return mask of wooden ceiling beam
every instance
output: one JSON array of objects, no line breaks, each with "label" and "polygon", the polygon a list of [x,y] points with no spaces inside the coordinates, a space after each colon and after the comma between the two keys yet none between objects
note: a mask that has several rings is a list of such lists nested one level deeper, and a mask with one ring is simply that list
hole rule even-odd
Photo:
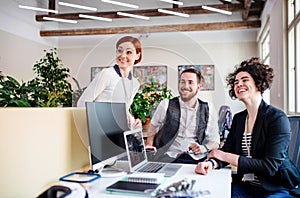
[{"label": "wooden ceiling beam", "polygon": [[209,23],[197,24],[172,25],[152,26],[142,26],[130,27],[108,28],[96,28],[82,29],[60,30],[48,30],[40,31],[40,36],[44,37],[57,36],[69,36],[92,35],[100,35],[111,34],[144,33],[167,32],[195,31],[221,30],[240,29],[256,28],[260,28],[261,23],[258,19],[257,21],[253,21],[231,22]]},{"label": "wooden ceiling beam", "polygon": [[245,8],[242,13],[242,18],[243,20],[247,20],[248,18],[251,5],[251,0],[245,0],[244,3],[244,8]]},{"label": "wooden ceiling beam", "polygon": [[[48,5],[48,9],[53,10],[55,10],[55,0],[49,0]],[[47,14],[51,15],[55,14],[50,12]]]},{"label": "wooden ceiling beam", "polygon": [[[94,16],[104,17],[109,18],[128,18],[128,17],[117,15],[115,11],[113,12],[94,12],[72,13],[68,13],[51,15],[51,17],[55,17],[64,19],[77,20],[86,20],[88,19],[84,18],[79,17],[79,14],[88,14]],[[180,12],[192,15],[193,14],[201,14],[216,13],[211,11],[203,9],[202,8],[201,6],[191,6],[191,7],[169,8],[168,10],[174,11],[176,12]],[[133,14],[151,17],[160,16],[170,16],[167,14],[165,14],[157,11],[157,9],[149,9],[145,10],[138,10],[126,11],[126,12]],[[245,9],[242,4],[220,4],[216,5],[211,5],[211,7],[226,10],[233,12],[241,12]],[[50,15],[36,15],[36,21],[48,21],[43,19],[43,17],[46,17]],[[255,11],[256,10],[260,10],[260,8],[256,6],[252,6],[251,10]]]}]

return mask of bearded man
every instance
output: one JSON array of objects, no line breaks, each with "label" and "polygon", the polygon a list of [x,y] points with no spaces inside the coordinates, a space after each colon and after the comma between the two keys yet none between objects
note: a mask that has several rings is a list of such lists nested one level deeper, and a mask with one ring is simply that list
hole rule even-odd
[{"label": "bearded man", "polygon": [[201,83],[203,79],[201,72],[194,68],[189,68],[182,71],[180,75],[179,88],[178,89],[180,96],[170,100],[166,99],[160,102],[151,120],[151,124],[148,130],[148,134],[146,142],[146,149],[156,152],[152,160],[157,161],[192,164],[196,164],[201,161],[205,160],[207,155],[210,150],[218,148],[220,143],[220,138],[217,123],[214,119],[217,116],[213,116],[212,111],[209,104],[197,98],[198,93],[202,87]]}]

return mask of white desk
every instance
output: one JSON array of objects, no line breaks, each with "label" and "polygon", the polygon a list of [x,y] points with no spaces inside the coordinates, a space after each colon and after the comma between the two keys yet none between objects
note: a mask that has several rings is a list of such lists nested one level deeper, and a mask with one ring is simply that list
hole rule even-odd
[{"label": "white desk", "polygon": [[[194,172],[196,165],[183,165],[183,166],[177,173],[177,174],[167,179],[166,184],[170,183],[170,184],[181,180],[185,178],[192,179],[197,179],[193,189],[196,190],[207,190],[211,193],[202,197],[207,198],[214,198],[218,197],[227,198],[231,197],[231,169],[225,169],[215,170],[211,171],[208,175],[199,175]],[[92,198],[106,197],[109,198],[113,197],[117,198],[124,197],[137,197],[137,195],[124,195],[110,194],[105,192],[105,188],[110,185],[119,180],[123,177],[107,178],[101,178],[94,186],[93,184],[93,189],[89,193],[89,197]]]}]

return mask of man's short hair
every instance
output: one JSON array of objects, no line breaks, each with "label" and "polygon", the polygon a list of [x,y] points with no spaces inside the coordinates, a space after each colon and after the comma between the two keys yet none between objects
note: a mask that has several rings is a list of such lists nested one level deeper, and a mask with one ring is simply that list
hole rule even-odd
[{"label": "man's short hair", "polygon": [[200,84],[203,80],[204,79],[199,69],[193,68],[188,68],[184,70],[180,73],[180,78],[182,74],[185,73],[195,73],[197,77],[198,83]]}]

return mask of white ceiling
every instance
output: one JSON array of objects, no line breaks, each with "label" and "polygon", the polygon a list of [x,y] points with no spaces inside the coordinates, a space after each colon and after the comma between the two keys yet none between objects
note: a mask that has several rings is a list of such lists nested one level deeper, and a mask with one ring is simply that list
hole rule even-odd
[{"label": "white ceiling", "polygon": [[[214,22],[237,21],[242,21],[241,13],[234,13],[233,15],[229,16],[217,13],[216,14],[212,14],[192,15],[188,18],[180,17],[176,16],[160,17],[153,17],[148,21],[140,19],[128,18],[113,19],[112,22],[99,21],[91,20],[83,20],[78,22],[78,24],[72,24],[53,22],[37,22],[41,24],[41,30],[62,29],[96,28],[119,27],[131,26],[160,25],[189,24],[203,22]],[[118,11],[127,11],[135,9],[105,3],[100,0],[61,0],[64,2],[76,4],[93,7],[97,8],[97,12]],[[48,13],[19,9],[18,6],[19,4],[24,5],[43,8],[48,8],[48,0],[14,0],[10,3],[8,2],[5,4],[11,7],[9,9],[17,10],[18,13],[22,14],[21,18],[28,12],[35,14],[46,14]],[[164,2],[157,0],[118,0],[120,1],[137,5],[139,6],[139,10],[153,9],[164,8],[172,8],[172,4]],[[180,0],[184,3],[184,7],[219,4],[223,4],[218,0]],[[87,13],[91,11],[88,11],[59,5],[56,0],[56,8],[59,12],[59,14],[68,13],[76,13],[83,12]],[[30,22],[35,22],[34,18],[30,18]],[[232,3],[238,3],[234,0],[233,0]]]},{"label": "white ceiling", "polygon": [[[18,8],[18,5],[22,5],[45,8],[48,8],[48,0],[12,0],[8,1],[0,1],[0,28],[6,31],[13,32],[28,38],[33,37],[32,34],[39,36],[39,30],[55,30],[70,29],[93,28],[119,27],[130,26],[161,25],[187,24],[208,22],[217,22],[242,21],[241,13],[237,12],[230,16],[217,13],[215,14],[209,14],[193,15],[188,18],[184,18],[176,16],[160,17],[153,17],[148,21],[137,19],[126,18],[120,19],[115,19],[111,22],[88,20],[84,20],[80,21],[76,24],[70,24],[55,22],[37,22],[35,19],[35,15],[40,14],[48,14],[45,13],[22,9]],[[67,47],[87,45],[87,43],[93,43],[93,38],[105,38],[104,34],[95,36],[78,36],[54,38],[38,38],[47,43],[53,43],[55,40],[59,45]],[[105,3],[100,0],[61,0],[64,2],[78,4],[98,8],[97,12],[112,11],[122,11],[131,10],[131,8],[122,7]],[[172,8],[172,5],[158,0],[118,0],[128,3],[139,5],[140,9]],[[218,0],[181,0],[184,4],[184,6],[194,6],[218,4],[223,4]],[[90,12],[82,10],[58,5],[56,0],[56,7],[60,13]],[[253,34],[257,34],[257,29],[250,29],[248,30],[241,30],[247,35],[251,35],[251,39],[253,39]],[[27,31],[26,25],[34,29],[34,32]],[[228,32],[236,33],[237,30]],[[235,0],[231,3],[237,3]],[[204,34],[209,34],[209,32],[205,32]]]}]

